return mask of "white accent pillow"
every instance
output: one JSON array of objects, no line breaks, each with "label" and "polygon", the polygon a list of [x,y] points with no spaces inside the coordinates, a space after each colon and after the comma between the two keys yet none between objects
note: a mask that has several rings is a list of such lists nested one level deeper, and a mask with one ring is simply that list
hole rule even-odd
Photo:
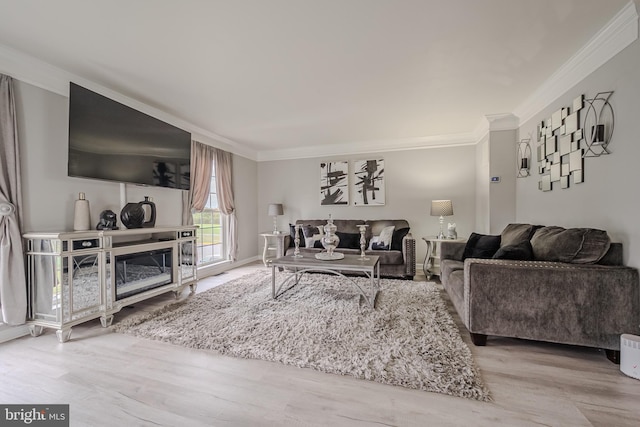
[{"label": "white accent pillow", "polygon": [[315,242],[321,240],[322,236],[321,234],[315,234],[311,237],[307,238],[305,238],[305,246],[308,248],[313,248],[315,244]]},{"label": "white accent pillow", "polygon": [[379,241],[383,243],[385,245],[383,246],[388,246],[390,247],[392,239],[395,226],[387,226],[381,231]]},{"label": "white accent pillow", "polygon": [[379,236],[373,236],[370,240],[368,248],[368,250],[372,250],[373,245],[379,242]]},{"label": "white accent pillow", "polygon": [[369,250],[382,249],[390,250],[391,243],[395,226],[386,226],[381,232],[379,236],[373,236],[370,241],[369,247],[368,248]]},{"label": "white accent pillow", "polygon": [[313,248],[316,241],[320,241],[323,236],[323,234],[321,230],[321,226],[305,226],[301,231],[303,235],[305,243],[305,247],[309,248]]}]

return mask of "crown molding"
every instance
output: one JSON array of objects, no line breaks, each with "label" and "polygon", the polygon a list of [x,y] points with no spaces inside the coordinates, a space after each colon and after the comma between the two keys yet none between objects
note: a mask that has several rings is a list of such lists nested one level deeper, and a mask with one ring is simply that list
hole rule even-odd
[{"label": "crown molding", "polygon": [[348,142],[338,144],[277,150],[256,151],[227,138],[197,126],[163,111],[140,102],[35,58],[0,44],[0,71],[24,82],[67,97],[69,92],[69,81],[73,81],[125,104],[191,132],[195,140],[221,148],[254,161],[267,161],[373,153],[459,146],[476,144],[491,131],[518,129],[521,124],[528,121],[575,85],[608,61],[638,38],[638,14],[633,0],[631,0],[583,47],[577,52],[519,106],[511,113],[486,115],[474,131],[466,133],[383,140]]},{"label": "crown molding", "polygon": [[71,74],[40,60],[17,51],[4,45],[0,44],[0,72],[36,87],[67,97],[69,93],[69,82],[71,79]]},{"label": "crown molding", "polygon": [[23,82],[65,97],[69,97],[69,82],[72,81],[85,87],[133,108],[188,131],[192,133],[192,138],[200,142],[220,148],[253,160],[257,160],[257,152],[237,143],[230,139],[201,128],[185,120],[170,114],[164,111],[141,102],[77,75],[21,52],[0,44],[0,72]]},{"label": "crown molding", "polygon": [[519,117],[521,124],[525,123],[578,83],[596,70],[632,43],[638,38],[638,16],[634,1],[632,0],[622,9],[583,47],[577,52],[519,106],[514,111],[514,115]]},{"label": "crown molding", "polygon": [[300,158],[323,157],[380,152],[446,147],[478,144],[490,131],[516,130],[571,88],[608,61],[638,38],[638,16],[634,2],[632,0],[622,9],[584,46],[577,52],[519,106],[511,113],[487,114],[473,132],[467,133],[410,138],[406,139],[356,142],[327,146],[305,147],[282,150],[259,151],[257,161],[289,160]]},{"label": "crown molding", "polygon": [[518,117],[513,114],[509,113],[504,113],[500,114],[494,114],[484,115],[488,123],[488,130],[493,131],[514,130],[519,128],[520,122]]},{"label": "crown molding", "polygon": [[258,152],[258,162],[265,161],[288,160],[306,158],[326,157],[400,151],[449,147],[458,146],[473,145],[477,143],[476,132],[397,139],[364,141],[320,146],[300,147],[290,149],[262,151]]}]

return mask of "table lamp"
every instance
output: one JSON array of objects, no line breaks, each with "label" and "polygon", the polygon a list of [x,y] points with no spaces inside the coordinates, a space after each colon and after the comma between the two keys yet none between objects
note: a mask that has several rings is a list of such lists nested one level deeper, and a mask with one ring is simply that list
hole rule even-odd
[{"label": "table lamp", "polygon": [[268,215],[273,216],[273,234],[278,234],[279,232],[277,229],[277,216],[282,215],[283,215],[283,205],[281,204],[270,204],[268,208]]},{"label": "table lamp", "polygon": [[439,216],[440,231],[437,237],[439,239],[444,239],[445,235],[443,229],[444,216],[453,216],[453,209],[451,200],[431,200],[431,209],[430,216]]}]

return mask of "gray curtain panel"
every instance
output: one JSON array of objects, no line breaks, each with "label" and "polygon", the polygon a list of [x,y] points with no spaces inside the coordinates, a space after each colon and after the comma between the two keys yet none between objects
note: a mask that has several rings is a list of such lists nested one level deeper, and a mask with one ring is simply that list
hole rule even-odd
[{"label": "gray curtain panel", "polygon": [[17,129],[13,79],[5,75],[0,75],[0,267],[0,306],[3,322],[10,325],[17,325],[24,324],[26,320],[27,308],[26,281],[21,230],[22,219],[21,206],[20,162]]},{"label": "gray curtain panel", "polygon": [[[190,187],[189,191],[183,191],[182,198],[182,225],[193,225],[193,203],[194,195],[197,186],[198,197],[203,197],[208,197],[210,185],[211,167],[213,163],[212,154],[210,160],[207,152],[206,145],[200,143],[192,140],[191,145],[190,172],[191,176]],[[201,171],[196,178],[196,170]],[[205,198],[202,205],[206,204],[206,198]],[[207,180],[207,170],[209,178]],[[201,158],[204,154],[205,158]],[[204,186],[207,188],[202,188]]]},{"label": "gray curtain panel", "polygon": [[216,190],[220,210],[226,223],[224,239],[227,243],[227,258],[233,261],[237,260],[237,224],[232,183],[232,154],[230,153],[196,141],[192,141],[191,152],[191,183],[189,192],[184,192],[182,200],[183,206],[182,221],[183,225],[193,224],[192,213],[201,211],[205,208],[210,192],[211,176],[213,167],[215,164],[216,178]]},{"label": "gray curtain panel", "polygon": [[228,223],[224,229],[226,233],[227,251],[228,258],[234,262],[237,258],[237,223],[236,214],[232,184],[232,154],[228,152],[218,149],[214,149],[215,155],[216,183],[216,190],[220,209]]},{"label": "gray curtain panel", "polygon": [[190,188],[191,202],[191,207],[195,212],[200,212],[205,208],[210,192],[210,188],[212,169],[214,162],[214,147],[203,144],[196,141],[192,141],[191,152],[191,184]]}]

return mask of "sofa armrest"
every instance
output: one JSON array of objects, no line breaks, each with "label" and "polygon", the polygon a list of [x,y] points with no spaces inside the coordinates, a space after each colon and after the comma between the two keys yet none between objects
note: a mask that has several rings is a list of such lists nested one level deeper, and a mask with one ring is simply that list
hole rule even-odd
[{"label": "sofa armrest", "polygon": [[466,242],[458,241],[442,241],[440,245],[440,259],[450,259],[458,261],[462,261],[463,259],[464,250],[466,246]]},{"label": "sofa armrest", "polygon": [[416,273],[416,245],[415,240],[410,232],[402,239],[402,248],[403,258],[405,266],[405,275],[413,277]]},{"label": "sofa armrest", "polygon": [[551,262],[467,259],[464,265],[464,313],[460,314],[470,332],[491,335],[505,336],[618,350],[622,333],[638,334],[640,321],[640,284],[637,269],[621,266],[582,265]]}]

